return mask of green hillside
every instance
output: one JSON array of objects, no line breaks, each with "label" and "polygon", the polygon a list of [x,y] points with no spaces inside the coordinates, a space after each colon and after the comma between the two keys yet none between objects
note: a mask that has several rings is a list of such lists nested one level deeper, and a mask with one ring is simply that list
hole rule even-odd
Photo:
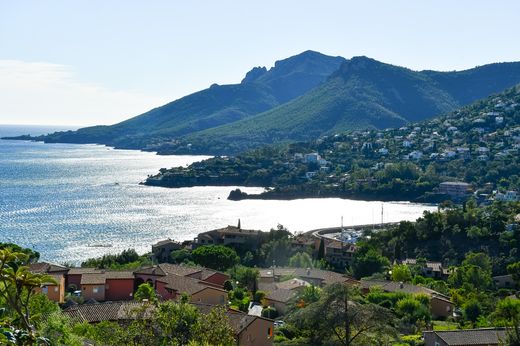
[{"label": "green hillside", "polygon": [[314,141],[294,143],[281,146],[267,146],[240,154],[234,157],[217,157],[194,163],[188,167],[179,167],[165,170],[147,179],[146,183],[150,185],[173,187],[208,185],[241,186],[263,186],[273,188],[259,196],[248,196],[235,192],[232,198],[260,198],[287,199],[309,197],[334,197],[373,199],[439,201],[450,197],[436,193],[440,182],[467,182],[479,198],[487,199],[496,190],[503,192],[520,189],[520,155],[520,85],[436,118],[415,123],[396,129],[341,132],[331,136],[324,136]]},{"label": "green hillside", "polygon": [[240,84],[226,85],[213,85],[209,88],[187,96],[120,123],[110,126],[97,126],[85,128],[75,131],[55,133],[43,139],[48,142],[99,143],[120,147],[141,149],[152,148],[156,145],[198,131],[243,119],[273,108],[303,94],[326,80],[329,75],[339,68],[344,59],[340,57],[331,57],[309,50],[298,55],[276,62],[274,67],[268,70],[264,67],[256,67],[249,72]]},{"label": "green hillside", "polygon": [[[399,127],[411,121],[420,121],[455,109],[520,82],[520,63],[510,63],[494,64],[459,72],[414,71],[404,68],[382,63],[365,57],[356,57],[348,61],[323,84],[295,100],[253,117],[186,136],[183,140],[183,144],[190,143],[193,151],[218,153],[239,152],[269,143],[289,141],[303,141],[346,130]],[[169,152],[167,146],[164,151]]]},{"label": "green hillside", "polygon": [[234,154],[267,144],[312,140],[320,136],[347,130],[395,128],[413,121],[421,121],[456,109],[520,83],[520,62],[490,64],[463,71],[442,72],[432,71],[416,71],[384,63],[365,57],[355,57],[349,60],[338,57],[330,57],[310,50],[276,63],[274,68],[254,67],[239,84],[219,86],[215,85],[115,125],[89,127],[77,131],[61,132],[34,139],[50,142],[99,143],[122,148],[156,151],[162,154]]}]

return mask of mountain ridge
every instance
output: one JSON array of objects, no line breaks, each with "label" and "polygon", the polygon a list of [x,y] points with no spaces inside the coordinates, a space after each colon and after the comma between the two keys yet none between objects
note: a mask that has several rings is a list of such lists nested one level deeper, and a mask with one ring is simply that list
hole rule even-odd
[{"label": "mountain ridge", "polygon": [[408,68],[384,63],[365,56],[356,56],[348,60],[341,57],[332,57],[313,51],[306,51],[300,54],[278,61],[269,69],[257,66],[248,71],[240,84],[220,85],[214,84],[209,88],[186,96],[133,118],[111,126],[96,126],[68,132],[61,132],[42,137],[30,138],[50,142],[95,143],[110,145],[119,148],[155,151],[161,154],[233,154],[266,144],[308,140],[343,130],[398,127],[410,122],[424,120],[450,111],[520,83],[520,62],[489,64],[461,71],[442,72],[429,70],[415,71]]}]

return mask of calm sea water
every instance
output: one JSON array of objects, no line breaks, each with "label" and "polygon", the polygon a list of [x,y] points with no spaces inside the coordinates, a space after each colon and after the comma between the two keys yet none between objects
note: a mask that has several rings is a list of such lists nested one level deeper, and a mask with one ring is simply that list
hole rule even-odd
[{"label": "calm sea water", "polygon": [[[115,253],[127,248],[134,248],[143,253],[151,250],[152,243],[169,237],[180,240],[192,239],[197,233],[237,223],[239,217],[243,228],[268,230],[280,223],[295,232],[340,225],[342,215],[345,225],[381,222],[381,203],[334,199],[305,199],[290,201],[267,201],[255,200],[235,202],[225,199],[232,187],[201,187],[174,189],[142,186],[138,184],[149,174],[154,174],[162,167],[181,166],[206,158],[202,156],[160,156],[139,151],[117,150],[97,145],[48,144],[29,142],[0,140],[0,241],[9,241],[40,251],[43,259],[59,263],[66,261],[76,262],[108,252]],[[425,211],[436,207],[407,203],[384,203],[384,221],[414,220]],[[0,137],[27,133],[36,134],[50,132],[54,128],[30,127],[19,128],[0,126]],[[241,188],[252,193],[262,192],[262,188]],[[113,247],[91,247],[98,244],[111,244]]]}]

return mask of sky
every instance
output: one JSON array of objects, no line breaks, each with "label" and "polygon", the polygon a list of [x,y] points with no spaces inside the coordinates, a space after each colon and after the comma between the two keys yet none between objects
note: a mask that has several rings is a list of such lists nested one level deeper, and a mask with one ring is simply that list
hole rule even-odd
[{"label": "sky", "polygon": [[113,124],[217,83],[222,84],[238,83],[253,66],[273,67],[274,62],[310,49],[330,55],[348,58],[364,55],[386,62],[415,69],[459,70],[494,62],[520,61],[519,26],[520,1],[440,0],[372,0],[362,1],[270,0],[254,1],[206,0],[182,1],[86,0],[80,1],[50,0],[44,1],[0,0],[0,124],[80,125]]}]

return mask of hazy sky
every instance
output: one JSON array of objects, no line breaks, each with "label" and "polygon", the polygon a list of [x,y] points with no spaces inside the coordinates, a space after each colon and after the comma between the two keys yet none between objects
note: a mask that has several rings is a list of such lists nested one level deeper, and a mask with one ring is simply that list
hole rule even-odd
[{"label": "hazy sky", "polygon": [[49,1],[0,0],[0,124],[68,124],[75,125],[112,124],[216,83],[223,84],[240,82],[246,72],[254,66],[272,66],[275,61],[310,49],[331,55],[351,56],[366,55],[382,61],[412,68],[446,70],[463,69],[492,62],[520,60],[520,1],[437,0],[323,1],[310,0],[214,1],[142,1],[120,0]]}]

